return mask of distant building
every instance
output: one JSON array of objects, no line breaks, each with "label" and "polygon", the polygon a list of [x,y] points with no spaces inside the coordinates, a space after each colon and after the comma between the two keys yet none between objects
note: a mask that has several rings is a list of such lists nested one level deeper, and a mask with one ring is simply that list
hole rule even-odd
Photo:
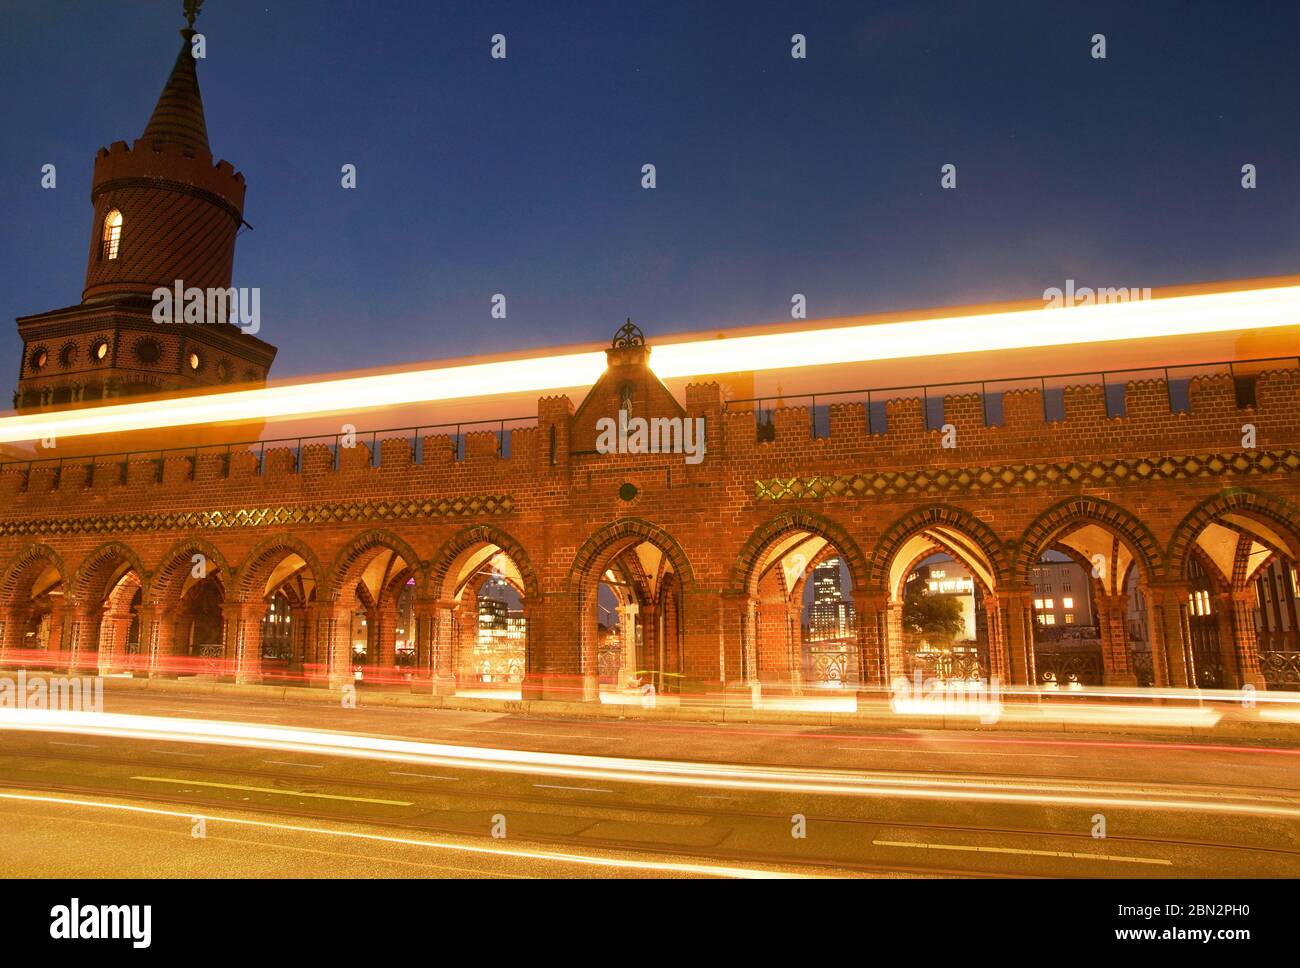
[{"label": "distant building", "polygon": [[1036,623],[1042,627],[1052,628],[1064,626],[1090,626],[1095,624],[1090,595],[1090,577],[1084,568],[1071,559],[1057,560],[1044,559],[1034,566],[1032,577],[1034,588],[1033,604]]},{"label": "distant building", "polygon": [[831,558],[814,568],[812,580],[813,590],[813,600],[809,611],[808,640],[815,642],[853,637],[856,621],[855,605],[844,598],[841,585],[840,562],[839,558]]}]

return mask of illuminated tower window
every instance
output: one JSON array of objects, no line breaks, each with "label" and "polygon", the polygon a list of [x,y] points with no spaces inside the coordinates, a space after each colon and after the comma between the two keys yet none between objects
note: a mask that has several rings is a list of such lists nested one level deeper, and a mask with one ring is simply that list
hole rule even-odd
[{"label": "illuminated tower window", "polygon": [[102,258],[109,260],[114,260],[118,258],[123,217],[119,210],[113,209],[105,216],[102,240]]}]

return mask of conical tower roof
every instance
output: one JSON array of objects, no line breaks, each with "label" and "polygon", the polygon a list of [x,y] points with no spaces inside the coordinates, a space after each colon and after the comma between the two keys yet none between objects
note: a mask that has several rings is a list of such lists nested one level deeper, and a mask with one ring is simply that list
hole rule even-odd
[{"label": "conical tower roof", "polygon": [[172,70],[142,137],[146,141],[179,144],[211,155],[194,57],[191,52],[191,39],[196,32],[188,28],[181,31],[183,43]]}]

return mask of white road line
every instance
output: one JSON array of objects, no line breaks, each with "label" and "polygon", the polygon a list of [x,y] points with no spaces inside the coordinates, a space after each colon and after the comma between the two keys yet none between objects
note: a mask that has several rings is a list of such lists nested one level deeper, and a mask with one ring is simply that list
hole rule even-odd
[{"label": "white road line", "polygon": [[458,781],[459,777],[452,777],[435,775],[400,771],[389,771],[389,775],[426,778],[430,779],[454,781]]},{"label": "white road line", "polygon": [[858,752],[859,751],[872,751],[902,753],[915,756],[932,755],[944,755],[995,756],[1055,758],[1079,758],[1074,754],[1011,753],[972,751],[909,750],[876,747],[839,747],[838,750]]},{"label": "white road line", "polygon": [[285,761],[279,761],[263,760],[262,763],[273,765],[280,765],[305,768],[324,769],[324,765],[296,763]]},{"label": "white road line", "polygon": [[47,741],[48,745],[62,746],[66,747],[87,748],[95,749],[100,748],[95,744],[89,744],[68,742],[52,741]]},{"label": "white road line", "polygon": [[202,757],[204,754],[193,753],[189,752],[173,751],[157,749],[154,749],[149,751],[149,752],[161,755],[165,755],[189,757]]},{"label": "white road line", "polygon": [[541,784],[533,784],[534,787],[540,788],[589,792],[612,793],[615,792],[607,789],[580,787],[542,784]]},{"label": "white road line", "polygon": [[1094,853],[980,846],[873,840],[872,844],[876,846],[1005,854],[1048,857],[1172,866],[1172,861],[1163,859]]}]

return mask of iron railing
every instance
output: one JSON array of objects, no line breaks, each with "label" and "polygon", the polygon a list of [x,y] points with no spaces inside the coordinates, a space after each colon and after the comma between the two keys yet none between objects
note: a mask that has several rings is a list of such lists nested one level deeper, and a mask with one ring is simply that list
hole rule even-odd
[{"label": "iron railing", "polygon": [[[888,432],[887,403],[900,398],[899,394],[919,392],[926,431],[942,424],[944,397],[951,394],[935,395],[940,390],[966,389],[973,393],[978,386],[984,426],[1000,425],[1002,414],[1002,396],[1011,390],[1040,389],[1044,421],[1064,420],[1064,386],[1049,388],[1048,383],[1097,377],[1102,388],[1108,417],[1122,416],[1126,413],[1125,389],[1128,379],[1115,383],[1117,378],[1142,374],[1163,375],[1171,413],[1190,412],[1189,386],[1192,379],[1213,374],[1196,373],[1182,379],[1170,379],[1171,372],[1227,367],[1227,375],[1232,378],[1238,407],[1255,406],[1255,373],[1237,373],[1240,368],[1269,363],[1288,362],[1300,369],[1300,357],[1283,356],[1241,360],[1227,360],[1184,364],[961,381],[759,397],[724,401],[724,410],[754,410],[759,440],[772,439],[774,432],[771,403],[779,400],[782,406],[790,406],[790,401],[808,401],[813,438],[829,436],[829,403],[818,404],[818,399],[864,399],[868,433]],[[936,405],[939,411],[937,421],[931,417]],[[824,418],[826,433],[820,432]]]},{"label": "iron railing", "polygon": [[175,456],[189,456],[190,478],[194,476],[200,456],[217,456],[222,462],[222,476],[229,476],[231,455],[256,451],[258,475],[263,473],[267,451],[279,448],[291,450],[294,456],[294,473],[301,473],[304,446],[325,445],[332,451],[333,470],[338,470],[342,450],[348,448],[342,441],[351,438],[355,444],[369,441],[369,465],[379,467],[380,451],[378,444],[381,440],[410,438],[413,463],[423,463],[423,442],[427,432],[455,428],[454,433],[448,433],[455,461],[464,460],[465,435],[474,427],[497,426],[499,456],[508,457],[507,424],[535,424],[537,417],[510,417],[383,429],[346,434],[341,433],[299,436],[227,443],[193,445],[184,447],[143,449],[110,453],[13,460],[0,463],[0,469],[13,466],[23,466],[25,487],[33,468],[53,466],[55,482],[61,478],[64,467],[78,467],[87,469],[87,483],[92,482],[96,467],[118,465],[121,478],[125,483],[131,459],[148,458],[156,463],[156,479],[162,481],[166,459]]}]

